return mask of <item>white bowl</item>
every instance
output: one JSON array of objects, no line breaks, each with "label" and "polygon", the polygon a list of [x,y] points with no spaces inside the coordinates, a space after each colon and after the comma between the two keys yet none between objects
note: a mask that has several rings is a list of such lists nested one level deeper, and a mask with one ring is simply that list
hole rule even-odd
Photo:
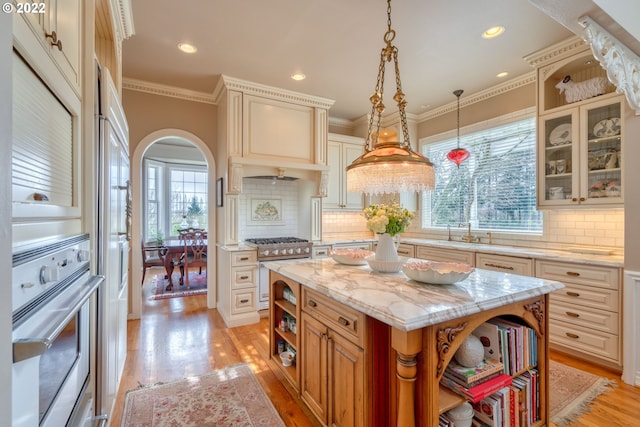
[{"label": "white bowl", "polygon": [[341,264],[352,265],[363,265],[367,264],[366,258],[374,254],[372,251],[364,249],[354,248],[356,249],[344,248],[339,248],[331,251],[330,256],[337,262]]},{"label": "white bowl", "polygon": [[295,358],[295,354],[293,352],[289,351],[285,351],[281,353],[280,352],[280,357],[284,366],[290,366],[292,365]]},{"label": "white bowl", "polygon": [[384,261],[376,260],[374,255],[366,259],[367,262],[372,270],[382,273],[392,273],[397,272],[401,270],[402,266],[406,261],[406,258],[401,257],[396,261]]},{"label": "white bowl", "polygon": [[411,279],[421,282],[431,284],[453,284],[467,278],[474,268],[466,264],[460,263],[440,262],[424,260],[411,260],[402,266],[403,273]]}]

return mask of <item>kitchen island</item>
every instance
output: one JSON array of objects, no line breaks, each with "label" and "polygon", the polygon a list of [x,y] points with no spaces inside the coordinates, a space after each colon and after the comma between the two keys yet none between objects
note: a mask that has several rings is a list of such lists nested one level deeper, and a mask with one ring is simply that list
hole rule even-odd
[{"label": "kitchen island", "polygon": [[[548,314],[548,294],[563,287],[561,283],[542,279],[477,269],[465,280],[454,285],[429,285],[410,280],[402,273],[383,274],[374,272],[367,266],[340,265],[331,259],[273,261],[267,266],[271,270],[270,343],[272,359],[279,364],[278,343],[284,342],[297,352],[296,366],[288,368],[285,376],[323,424],[410,427],[417,426],[437,426],[439,414],[462,403],[463,399],[439,386],[443,372],[464,339],[478,326],[490,319],[505,316],[516,318],[535,331],[537,340],[537,369],[539,373],[539,420],[533,425],[542,426],[548,424],[548,350]],[[278,332],[278,325],[284,316],[296,325],[294,331]],[[283,298],[283,288],[289,288],[289,297]],[[347,403],[357,408],[346,407]]]}]

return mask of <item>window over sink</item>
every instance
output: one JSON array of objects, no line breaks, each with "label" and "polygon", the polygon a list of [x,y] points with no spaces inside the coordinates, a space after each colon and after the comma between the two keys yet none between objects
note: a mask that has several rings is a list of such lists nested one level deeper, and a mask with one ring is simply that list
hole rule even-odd
[{"label": "window over sink", "polygon": [[447,153],[458,145],[455,132],[430,138],[422,142],[421,150],[436,166],[436,186],[433,190],[422,194],[422,228],[445,228],[449,225],[456,226],[461,223],[471,223],[473,228],[509,232],[542,233],[542,213],[536,210],[536,122],[533,114],[520,114],[509,119],[500,118],[483,123],[482,129],[477,128],[460,134],[460,147],[470,150],[471,156],[458,166],[447,158]]}]

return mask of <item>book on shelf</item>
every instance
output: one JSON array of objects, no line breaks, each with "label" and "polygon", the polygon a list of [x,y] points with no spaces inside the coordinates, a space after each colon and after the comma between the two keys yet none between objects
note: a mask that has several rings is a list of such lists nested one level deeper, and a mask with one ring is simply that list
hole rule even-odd
[{"label": "book on shelf", "polygon": [[492,359],[504,362],[502,354],[501,346],[500,331],[498,326],[489,322],[485,322],[477,327],[472,333],[479,338],[484,348],[485,359]]},{"label": "book on shelf", "polygon": [[452,375],[450,371],[445,370],[442,376],[456,382],[462,386],[468,388],[474,387],[482,383],[503,373],[502,371],[498,371],[490,374],[482,378],[472,382],[468,382],[464,379]]},{"label": "book on shelf", "polygon": [[447,375],[453,379],[459,379],[461,384],[469,388],[490,377],[495,376],[494,374],[500,373],[504,371],[503,363],[498,360],[492,359],[485,359],[478,365],[474,367],[466,367],[459,364],[452,360],[445,370],[445,375]]},{"label": "book on shelf", "polygon": [[492,395],[484,398],[477,402],[472,404],[474,411],[474,417],[491,427],[502,427],[500,402]]},{"label": "book on shelf", "polygon": [[440,382],[441,384],[452,391],[465,397],[473,403],[475,403],[486,397],[507,386],[511,385],[512,381],[512,376],[502,373],[473,387],[467,388],[448,378],[443,376]]}]

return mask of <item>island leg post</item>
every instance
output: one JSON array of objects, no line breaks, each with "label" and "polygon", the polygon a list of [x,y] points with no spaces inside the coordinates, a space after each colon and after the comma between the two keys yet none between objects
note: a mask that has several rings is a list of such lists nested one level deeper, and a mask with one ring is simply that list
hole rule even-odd
[{"label": "island leg post", "polygon": [[415,383],[417,375],[417,356],[422,348],[422,330],[404,331],[392,328],[392,347],[397,351],[396,366],[396,375],[398,380],[397,395],[397,427],[415,427],[416,420],[415,407]]}]

